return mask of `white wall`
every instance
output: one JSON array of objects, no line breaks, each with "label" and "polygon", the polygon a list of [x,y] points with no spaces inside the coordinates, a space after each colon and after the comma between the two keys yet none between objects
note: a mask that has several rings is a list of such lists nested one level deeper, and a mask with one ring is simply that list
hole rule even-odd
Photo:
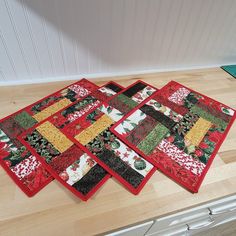
[{"label": "white wall", "polygon": [[37,82],[51,80],[69,79],[76,75],[91,76],[97,76],[111,73],[115,74],[136,72],[146,70],[169,70],[194,67],[205,67],[224,64],[236,63],[236,0],[0,0],[0,84],[12,83]]}]

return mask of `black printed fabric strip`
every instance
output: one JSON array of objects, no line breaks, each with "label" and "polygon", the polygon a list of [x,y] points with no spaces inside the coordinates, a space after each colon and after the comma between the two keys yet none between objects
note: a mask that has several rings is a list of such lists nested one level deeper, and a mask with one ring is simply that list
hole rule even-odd
[{"label": "black printed fabric strip", "polygon": [[151,87],[141,81],[136,83],[129,88],[112,99],[108,102],[110,106],[114,107],[115,108],[124,114],[126,114],[132,110],[134,108],[140,103],[156,91],[156,89]]},{"label": "black printed fabric strip", "polygon": [[105,87],[110,89],[117,93],[121,91],[122,89],[122,88],[115,84],[111,82],[112,83],[110,83],[106,85],[105,86]]},{"label": "black printed fabric strip", "polygon": [[132,97],[134,95],[138,92],[145,88],[147,85],[141,82],[138,83],[134,85],[130,88],[124,92],[122,93],[128,97]]},{"label": "black printed fabric strip", "polygon": [[80,192],[84,195],[88,194],[107,174],[107,173],[102,167],[97,164],[90,170],[90,171],[77,182],[73,185],[72,185],[76,190]]},{"label": "black printed fabric strip", "polygon": [[103,149],[98,155],[97,153],[97,157],[112,170],[116,173],[118,174],[125,180],[135,188],[137,188],[140,184],[142,181],[144,177],[140,174],[134,170],[117,156],[111,151],[107,149]]},{"label": "black printed fabric strip", "polygon": [[[144,178],[144,177],[141,173],[137,172],[146,169],[147,162],[143,161],[137,154],[134,160],[134,165],[132,169],[128,159],[131,158],[129,154],[134,155],[126,151],[122,153],[122,145],[118,138],[112,133],[107,129],[93,140],[85,146],[105,165],[105,166],[114,172],[118,175],[124,180],[134,187],[135,189],[139,187]],[[123,159],[120,158],[123,156]],[[128,148],[127,146],[124,147]]]},{"label": "black printed fabric strip", "polygon": [[161,123],[169,129],[171,129],[176,124],[173,120],[166,116],[162,113],[156,110],[150,106],[149,106],[145,104],[146,105],[144,105],[139,109],[141,110],[146,114],[152,117]]}]

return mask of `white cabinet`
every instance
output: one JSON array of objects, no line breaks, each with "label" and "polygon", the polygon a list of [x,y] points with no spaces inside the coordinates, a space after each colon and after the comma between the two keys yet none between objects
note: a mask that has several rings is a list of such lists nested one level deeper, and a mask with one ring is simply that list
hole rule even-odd
[{"label": "white cabinet", "polygon": [[155,219],[146,223],[124,229],[108,235],[111,236],[145,236],[160,236],[165,235],[170,236],[174,235],[176,236],[183,235],[201,235],[205,231],[209,231],[209,230],[232,221],[236,220],[236,195],[230,197],[219,200],[197,207],[175,214],[160,218]]},{"label": "white cabinet", "polygon": [[162,218],[156,219],[154,223],[146,235],[150,236],[163,235],[196,235],[207,230],[220,225],[231,221],[236,220],[236,195],[228,198],[223,199],[198,207]]}]

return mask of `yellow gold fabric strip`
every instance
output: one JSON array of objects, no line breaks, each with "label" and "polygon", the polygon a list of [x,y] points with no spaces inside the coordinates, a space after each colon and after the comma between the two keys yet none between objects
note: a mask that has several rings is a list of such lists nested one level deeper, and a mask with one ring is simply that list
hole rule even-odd
[{"label": "yellow gold fabric strip", "polygon": [[94,123],[89,127],[84,130],[79,134],[75,136],[75,139],[79,141],[81,144],[85,145],[91,141],[98,135],[106,129],[112,124],[115,122],[109,117],[110,116],[104,115],[100,118]]},{"label": "yellow gold fabric strip", "polygon": [[70,104],[71,104],[71,101],[69,99],[65,98],[63,98],[63,99],[46,108],[40,112],[34,115],[33,118],[37,120],[39,122],[47,118]]},{"label": "yellow gold fabric strip", "polygon": [[198,146],[201,141],[209,129],[211,127],[212,123],[200,117],[196,123],[194,125],[191,130],[190,129],[186,135],[185,134],[185,139],[191,142],[193,145]]},{"label": "yellow gold fabric strip", "polygon": [[70,147],[74,144],[73,143],[51,123],[48,120],[37,127],[36,130],[45,138],[61,153],[65,151]]}]

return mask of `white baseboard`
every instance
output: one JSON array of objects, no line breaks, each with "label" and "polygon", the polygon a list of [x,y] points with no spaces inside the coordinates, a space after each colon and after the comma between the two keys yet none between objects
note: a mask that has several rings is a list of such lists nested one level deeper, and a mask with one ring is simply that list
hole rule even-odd
[{"label": "white baseboard", "polygon": [[[139,70],[126,71],[107,73],[103,73],[83,74],[74,75],[62,76],[54,77],[36,78],[32,80],[25,79],[19,80],[12,80],[0,81],[0,86],[11,86],[15,85],[32,84],[45,83],[52,82],[65,81],[74,80],[78,80],[82,78],[92,79],[96,78],[109,77],[120,76],[135,75],[153,73],[164,72],[179,71],[190,70],[199,69],[203,69],[220,67],[223,65],[209,65],[205,66],[201,66],[181,67],[176,68],[160,69]],[[236,64],[234,63],[236,62],[232,63],[230,64]]]}]

